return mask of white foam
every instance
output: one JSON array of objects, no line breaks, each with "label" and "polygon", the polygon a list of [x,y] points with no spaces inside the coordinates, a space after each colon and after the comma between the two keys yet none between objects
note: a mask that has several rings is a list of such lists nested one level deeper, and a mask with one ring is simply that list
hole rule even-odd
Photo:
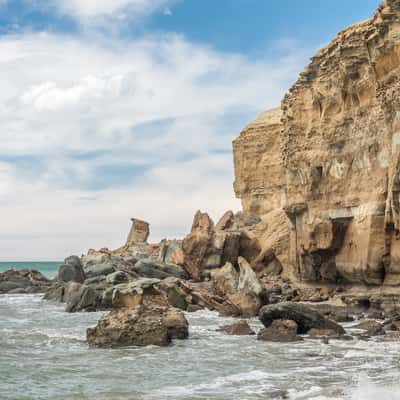
[{"label": "white foam", "polygon": [[400,385],[388,385],[378,384],[371,382],[368,378],[362,377],[359,381],[356,389],[355,389],[350,393],[348,398],[351,400],[400,400]]}]

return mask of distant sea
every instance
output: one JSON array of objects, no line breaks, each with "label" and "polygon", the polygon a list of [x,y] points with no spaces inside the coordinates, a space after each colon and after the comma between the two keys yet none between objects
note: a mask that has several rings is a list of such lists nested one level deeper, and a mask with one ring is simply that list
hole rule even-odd
[{"label": "distant sea", "polygon": [[43,273],[46,277],[53,278],[57,274],[58,268],[63,262],[53,262],[31,261],[25,261],[23,262],[19,261],[11,262],[0,262],[0,272],[4,272],[5,270],[12,269],[34,269],[39,271]]}]

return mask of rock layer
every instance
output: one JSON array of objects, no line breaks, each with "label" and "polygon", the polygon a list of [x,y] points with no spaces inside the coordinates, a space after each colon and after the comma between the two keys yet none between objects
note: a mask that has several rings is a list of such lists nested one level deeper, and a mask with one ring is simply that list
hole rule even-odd
[{"label": "rock layer", "polygon": [[[277,217],[281,218],[280,226],[286,225],[288,235],[283,237],[280,248],[287,246],[288,259],[283,261],[283,268],[302,281],[349,282],[396,285],[400,283],[400,14],[400,0],[386,0],[371,19],[354,25],[341,32],[328,46],[320,50],[285,97],[280,109],[264,113],[244,130],[234,142],[235,169],[236,179],[234,187],[237,195],[242,201],[244,211],[255,213],[272,226]],[[284,224],[278,210],[283,210],[288,218]],[[270,246],[274,255],[273,245],[266,245],[264,250],[268,252]]]}]

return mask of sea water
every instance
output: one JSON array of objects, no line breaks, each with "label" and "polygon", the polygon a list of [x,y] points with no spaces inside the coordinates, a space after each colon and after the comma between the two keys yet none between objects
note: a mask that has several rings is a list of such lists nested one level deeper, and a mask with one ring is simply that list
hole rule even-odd
[{"label": "sea water", "polygon": [[[250,400],[265,399],[328,400],[332,399],[355,400],[400,400],[400,343],[380,341],[379,337],[371,341],[331,341],[328,345],[314,340],[288,344],[271,343],[258,341],[255,336],[229,336],[215,330],[221,325],[233,322],[233,318],[223,318],[211,311],[200,311],[186,315],[190,324],[190,339],[176,342],[171,347],[161,348],[152,346],[143,348],[105,349],[90,348],[84,340],[87,327],[94,326],[103,313],[64,313],[64,305],[42,300],[41,295],[0,295],[0,400],[86,400]],[[255,318],[250,324],[256,330],[262,327]]]}]

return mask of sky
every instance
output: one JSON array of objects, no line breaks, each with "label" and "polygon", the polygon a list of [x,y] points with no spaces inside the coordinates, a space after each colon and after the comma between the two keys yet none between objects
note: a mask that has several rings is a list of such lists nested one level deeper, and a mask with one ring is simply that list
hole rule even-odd
[{"label": "sky", "polygon": [[227,209],[240,210],[240,204],[233,192],[233,161],[231,143],[244,127],[262,111],[277,106],[313,54],[346,26],[370,17],[380,0],[4,0],[0,0],[0,186],[0,261],[35,260],[61,260],[71,254],[83,254],[90,248],[108,247],[112,249],[123,245],[129,230],[131,217],[146,219],[151,225],[151,241],[182,236],[189,231],[194,213],[199,209],[206,211],[216,220]]}]

